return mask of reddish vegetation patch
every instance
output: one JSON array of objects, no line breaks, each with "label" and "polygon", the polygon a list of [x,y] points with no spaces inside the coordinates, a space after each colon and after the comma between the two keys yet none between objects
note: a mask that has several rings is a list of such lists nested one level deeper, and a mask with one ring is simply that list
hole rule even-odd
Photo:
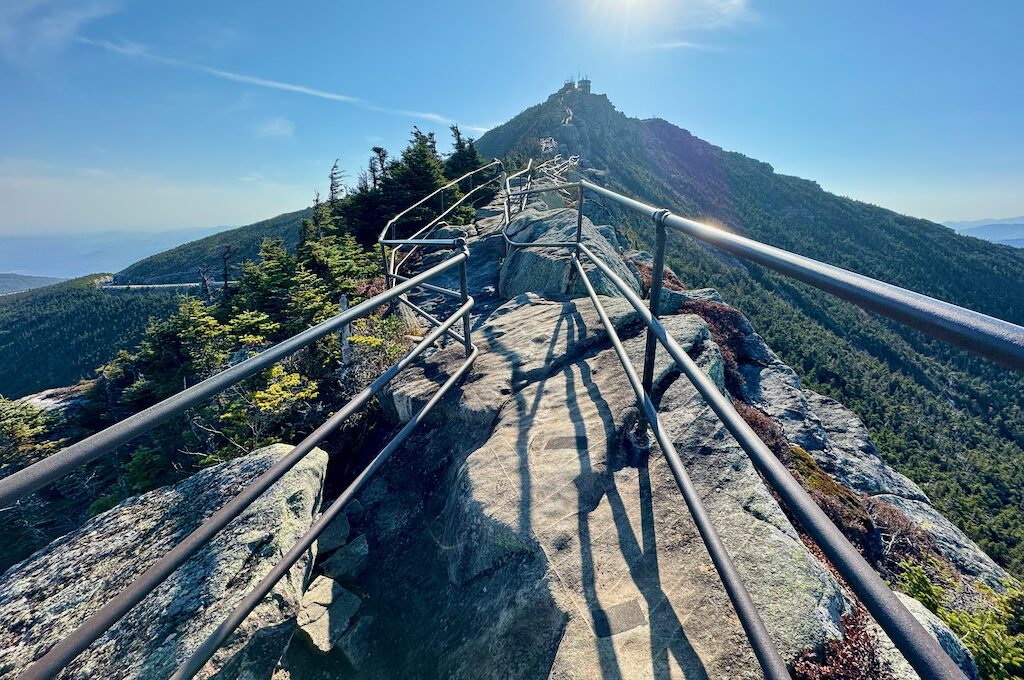
[{"label": "reddish vegetation patch", "polygon": [[734,400],[733,405],[744,420],[780,461],[786,463],[789,456],[789,446],[779,425],[768,416],[755,408],[741,401]]},{"label": "reddish vegetation patch", "polygon": [[[642,292],[644,296],[649,295],[653,274],[653,267],[649,264],[633,259],[633,263],[637,268],[640,275]],[[686,290],[685,284],[682,281],[670,268],[665,267],[663,271],[663,282],[662,284],[665,289],[682,292]]]},{"label": "reddish vegetation patch", "polygon": [[699,315],[707,324],[713,339],[719,345],[723,359],[726,388],[734,395],[740,394],[745,381],[739,371],[739,361],[747,358],[744,350],[746,333],[744,329],[749,326],[740,312],[724,304],[706,300],[689,300],[682,305],[680,312]]},{"label": "reddish vegetation patch", "polygon": [[793,673],[794,680],[887,680],[892,677],[885,663],[880,658],[875,638],[868,629],[869,618],[864,609],[858,606],[854,613],[846,615],[841,619],[845,635],[842,639],[826,643],[820,652],[810,651],[804,652],[794,664]]},{"label": "reddish vegetation patch", "polygon": [[762,412],[742,402],[734,401],[734,405],[741,416],[779,460],[784,463],[796,479],[831,520],[871,563],[877,564],[881,556],[880,545],[876,528],[862,496],[836,482],[820,468],[812,456],[800,447],[789,445],[779,425]]}]

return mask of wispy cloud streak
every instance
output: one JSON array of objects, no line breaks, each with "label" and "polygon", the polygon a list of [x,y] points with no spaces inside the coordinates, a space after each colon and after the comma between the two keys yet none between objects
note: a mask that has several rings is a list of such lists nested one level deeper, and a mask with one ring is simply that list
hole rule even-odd
[{"label": "wispy cloud streak", "polygon": [[0,5],[0,55],[7,61],[15,64],[26,65],[41,57],[46,57],[60,52],[76,39],[81,28],[90,22],[116,12],[115,4],[107,0],[1,0]]},{"label": "wispy cloud streak", "polygon": [[[158,64],[191,70],[224,80],[354,105],[367,110],[448,125],[458,123],[453,119],[437,113],[416,111],[379,106],[358,97],[338,93],[301,85],[244,74],[159,55],[149,50],[146,46],[128,41],[114,42],[106,40],[95,40],[83,37],[78,40],[85,44],[129,57],[147,60]],[[487,129],[476,126],[462,126],[473,131],[483,132]]]}]

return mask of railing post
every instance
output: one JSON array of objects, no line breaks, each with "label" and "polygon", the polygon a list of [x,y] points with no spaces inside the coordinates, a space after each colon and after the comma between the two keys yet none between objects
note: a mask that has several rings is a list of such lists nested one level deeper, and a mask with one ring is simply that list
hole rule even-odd
[{"label": "railing post", "polygon": [[[661,210],[653,216],[656,227],[655,250],[649,295],[649,309],[654,320],[659,318],[665,261],[666,237],[665,217],[670,213],[666,210]],[[650,395],[653,387],[653,378],[657,340],[651,328],[647,328],[642,384],[644,391]]]},{"label": "railing post", "polygon": [[578,201],[577,224],[575,242],[576,240],[577,252],[582,239],[582,228],[584,212],[584,190],[582,185],[578,185]]},{"label": "railing post", "polygon": [[382,274],[384,281],[384,289],[386,290],[390,288],[392,284],[390,277],[388,258],[387,251],[387,246],[380,244],[382,261]]},{"label": "railing post", "polygon": [[[346,367],[350,365],[351,361],[351,348],[349,338],[351,334],[351,325],[347,323],[342,326],[340,331],[342,366]],[[349,309],[347,294],[341,294],[339,301],[339,313],[343,313]]]},{"label": "railing post", "polygon": [[[467,259],[463,260],[459,266],[461,301],[464,305],[468,300],[468,286],[467,265],[469,252],[464,238],[460,238],[456,240],[456,247],[460,248],[467,255]],[[471,354],[473,350],[471,335],[471,315],[468,311],[463,317],[463,324],[464,328],[463,332],[466,356],[468,358]]]}]

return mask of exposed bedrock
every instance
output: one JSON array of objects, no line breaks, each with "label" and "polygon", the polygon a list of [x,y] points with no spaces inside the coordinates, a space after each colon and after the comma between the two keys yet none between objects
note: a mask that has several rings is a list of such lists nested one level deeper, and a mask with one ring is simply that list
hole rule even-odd
[{"label": "exposed bedrock", "polygon": [[[128,499],[6,571],[0,579],[0,677],[13,677],[96,611],[291,448],[280,443],[198,473],[180,483]],[[60,674],[61,678],[166,678],[190,655],[310,526],[318,509],[328,456],[316,448]],[[293,633],[311,556],[301,559],[212,658],[199,677],[269,678]]]}]

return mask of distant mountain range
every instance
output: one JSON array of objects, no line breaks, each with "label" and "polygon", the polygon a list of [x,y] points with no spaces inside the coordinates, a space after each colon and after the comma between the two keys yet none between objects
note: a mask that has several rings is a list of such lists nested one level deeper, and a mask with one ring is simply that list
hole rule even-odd
[{"label": "distant mountain range", "polygon": [[39,276],[29,276],[13,273],[0,273],[0,295],[4,295],[33,289],[61,282],[62,278]]},{"label": "distant mountain range", "polygon": [[1024,247],[1024,216],[999,219],[988,219],[968,221],[950,221],[943,224],[966,236],[970,236],[993,242],[1016,247]]},{"label": "distant mountain range", "polygon": [[307,208],[302,210],[283,214],[260,222],[200,238],[144,258],[119,271],[114,276],[114,284],[160,284],[194,282],[200,281],[199,271],[206,268],[215,279],[220,277],[223,265],[222,255],[229,246],[232,250],[231,263],[235,268],[245,261],[257,258],[261,244],[266,238],[281,239],[290,250],[299,243],[302,220],[310,216],[313,209]]},{"label": "distant mountain range", "polygon": [[143,258],[187,242],[230,229],[224,226],[168,230],[155,232],[121,230],[101,232],[3,235],[0,239],[0,270],[26,275],[52,277],[67,279],[100,272],[116,272]]}]

